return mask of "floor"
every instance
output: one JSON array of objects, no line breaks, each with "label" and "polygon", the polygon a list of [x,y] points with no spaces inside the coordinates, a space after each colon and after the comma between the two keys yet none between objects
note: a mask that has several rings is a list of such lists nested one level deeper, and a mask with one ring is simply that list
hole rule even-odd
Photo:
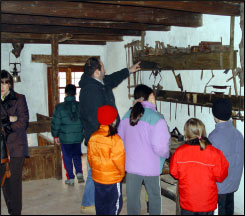
[{"label": "floor", "polygon": [[[23,204],[22,215],[27,215],[81,215],[80,211],[81,199],[85,183],[79,184],[75,180],[75,186],[68,186],[64,184],[65,177],[65,173],[63,169],[63,180],[50,179],[30,181],[23,182]],[[175,202],[162,196],[162,215],[175,215]],[[141,198],[141,214],[148,215],[146,208],[145,197],[145,193],[144,187],[142,187]],[[1,194],[1,215],[8,215],[8,213],[2,193]],[[120,214],[123,215],[127,215],[126,201],[125,199],[122,210]],[[86,169],[86,158],[87,157],[83,156],[83,167],[85,178],[87,174]],[[124,200],[126,197],[126,186],[127,185],[123,184],[123,194]]]}]

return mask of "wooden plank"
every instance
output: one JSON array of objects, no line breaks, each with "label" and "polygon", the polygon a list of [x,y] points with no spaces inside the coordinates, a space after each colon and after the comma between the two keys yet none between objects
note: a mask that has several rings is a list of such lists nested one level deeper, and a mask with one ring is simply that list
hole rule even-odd
[{"label": "wooden plank", "polygon": [[55,151],[54,150],[54,146],[44,146],[40,147],[29,147],[29,153],[30,157],[25,159],[25,160],[22,172],[22,180],[24,181],[31,180],[35,180],[49,178],[55,177],[55,164],[54,155]]},{"label": "wooden plank", "polygon": [[62,1],[57,4],[57,2],[45,1],[35,1],[31,4],[27,1],[11,1],[5,2],[3,1],[1,5],[1,12],[4,13],[20,14],[39,15],[62,17],[68,17],[90,19],[115,21],[157,24],[191,27],[197,27],[202,26],[202,15],[198,13],[193,13],[181,11],[177,11],[165,9],[147,8],[131,6],[100,4],[84,2],[66,2]]},{"label": "wooden plank", "polygon": [[123,22],[107,21],[93,20],[83,19],[59,17],[49,17],[33,15],[32,16],[28,15],[10,14],[6,14],[2,13],[1,16],[1,23],[4,24],[19,24],[17,25],[23,24],[46,25],[50,25],[77,26],[83,27],[98,28],[102,28],[123,29],[127,29],[136,30],[147,31],[145,30],[152,31],[170,31],[170,26],[162,25],[147,24],[141,23],[129,23]]},{"label": "wooden plank", "polygon": [[43,121],[41,121],[29,122],[29,125],[27,129],[27,134],[36,133],[50,132],[51,130],[50,125],[51,124],[49,119],[49,121],[47,120]]},{"label": "wooden plank", "polygon": [[[227,98],[231,100],[232,104],[232,110],[237,111],[239,110],[240,101],[240,97],[236,97],[235,95],[231,95],[231,97],[227,96],[229,95],[211,94],[205,94],[196,92],[186,92],[187,95],[189,93],[190,95],[191,100],[189,102],[187,99],[184,92],[174,91],[159,90],[156,97],[157,100],[162,101],[176,103],[176,102],[179,103],[192,105],[199,106],[208,107],[212,107],[212,102],[213,104],[214,99],[222,97],[223,98]],[[241,99],[241,106],[240,110],[244,111],[244,96],[242,96]],[[197,102],[195,105],[192,100],[193,96],[191,95],[196,94],[197,94]]]},{"label": "wooden plank", "polygon": [[41,134],[37,134],[38,144],[38,146],[41,146],[54,145],[54,141],[47,137]]},{"label": "wooden plank", "polygon": [[234,16],[240,16],[240,5],[243,1],[208,1],[202,2],[204,1],[98,1],[98,2],[110,4],[129,5],[136,6],[140,6],[158,8],[162,8],[176,10],[195,12],[205,14],[221,15]]},{"label": "wooden plank", "polygon": [[55,156],[55,176],[57,180],[61,180],[62,178],[62,162],[61,151],[61,147],[57,145],[54,146]]},{"label": "wooden plank", "polygon": [[59,26],[53,25],[52,27],[43,25],[25,25],[5,24],[1,24],[1,31],[5,32],[26,33],[35,33],[52,34],[69,33],[76,34],[80,34],[87,35],[91,34],[98,35],[96,34],[107,35],[128,36],[139,36],[141,35],[141,31],[137,30],[117,29],[93,28],[80,27],[74,26],[75,27],[65,26]]},{"label": "wooden plank", "polygon": [[[82,56],[65,56],[59,55],[58,64],[66,63],[67,64],[77,64],[84,65],[88,58],[93,57],[91,56],[84,55]],[[40,63],[51,64],[51,56],[49,55],[34,55],[33,53],[32,58],[32,62]],[[100,58],[100,56],[95,56],[98,58]]]},{"label": "wooden plank", "polygon": [[37,119],[37,121],[42,121],[43,119],[43,121],[47,120],[51,120],[51,117],[46,116],[38,113],[36,113]]},{"label": "wooden plank", "polygon": [[[167,54],[160,56],[139,56],[141,57],[135,56],[134,59],[134,63],[138,62],[139,61],[153,62],[158,64],[162,70],[173,70],[171,69],[180,70],[202,70],[206,69],[208,70],[212,69],[214,70],[218,70],[223,69],[221,70],[229,69],[233,68],[233,69],[237,67],[236,62],[237,55],[237,51],[235,51],[231,53],[229,52],[213,52],[209,53],[199,52],[187,54],[180,53],[176,54]],[[232,63],[230,60],[230,56],[233,55],[233,59]],[[147,70],[148,69],[152,70],[152,68],[143,68],[143,70]]]},{"label": "wooden plank", "polygon": [[[58,44],[67,44],[84,45],[106,45],[106,41],[82,41],[78,40],[80,41],[74,40],[69,40],[67,41],[61,42]],[[50,44],[50,40],[41,40],[37,39],[39,40],[33,39],[16,39],[18,40],[14,39],[18,42],[24,43],[24,44],[28,43],[35,44]],[[13,39],[9,38],[3,39],[1,37],[1,43],[12,43]]]},{"label": "wooden plank", "polygon": [[[52,35],[50,34],[45,34],[19,33],[15,33],[1,32],[1,39],[23,39],[42,40],[49,40],[49,42],[50,42]],[[122,36],[117,36],[103,35],[97,36],[99,35],[70,35],[71,37],[65,41],[68,41],[73,40],[80,41],[78,40],[85,41],[107,41],[112,42],[116,41],[119,42],[123,41],[123,40]],[[61,37],[65,34],[59,34],[59,37]],[[59,41],[59,43],[64,42],[64,41]],[[65,35],[67,35],[66,33]]]}]

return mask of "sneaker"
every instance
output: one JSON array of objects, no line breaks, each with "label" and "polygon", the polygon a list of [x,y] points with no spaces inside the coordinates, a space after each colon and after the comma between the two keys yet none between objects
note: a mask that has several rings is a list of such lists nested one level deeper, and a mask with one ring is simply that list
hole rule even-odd
[{"label": "sneaker", "polygon": [[96,214],[96,212],[95,205],[91,205],[93,206],[81,206],[80,208],[80,212],[86,215],[91,214]]},{"label": "sneaker", "polygon": [[70,186],[74,186],[74,179],[68,179],[70,180],[65,180],[65,184],[69,185]]},{"label": "sneaker", "polygon": [[78,184],[79,183],[84,183],[85,181],[82,173],[77,173]]}]

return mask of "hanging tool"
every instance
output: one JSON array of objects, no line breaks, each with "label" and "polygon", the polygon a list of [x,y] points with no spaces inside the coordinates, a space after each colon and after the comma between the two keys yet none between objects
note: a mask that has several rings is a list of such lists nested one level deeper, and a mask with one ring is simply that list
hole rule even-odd
[{"label": "hanging tool", "polygon": [[206,93],[206,89],[211,80],[214,78],[213,70],[211,70],[212,75],[210,79],[205,86],[204,91],[204,96]]},{"label": "hanging tool", "polygon": [[203,78],[203,70],[202,68],[201,75],[201,81]]},{"label": "hanging tool", "polygon": [[178,105],[177,101],[176,104],[175,115],[175,119],[176,121],[177,111],[177,103]]},{"label": "hanging tool", "polygon": [[181,91],[183,91],[183,87],[181,79],[181,75],[179,74],[176,76],[174,69],[172,69],[173,74],[176,80],[176,82],[178,86],[179,89],[180,87]]},{"label": "hanging tool", "polygon": [[170,123],[171,121],[171,101],[170,103]]}]

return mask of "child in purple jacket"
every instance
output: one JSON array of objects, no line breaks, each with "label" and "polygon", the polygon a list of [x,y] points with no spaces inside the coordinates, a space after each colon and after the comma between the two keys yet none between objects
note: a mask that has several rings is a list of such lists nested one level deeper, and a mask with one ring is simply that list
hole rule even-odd
[{"label": "child in purple jacket", "polygon": [[125,146],[125,153],[126,159],[125,163],[126,173],[126,182],[127,208],[128,214],[140,215],[140,193],[143,180],[149,197],[149,214],[161,214],[161,201],[160,178],[160,157],[167,158],[169,157],[169,144],[170,134],[166,122],[161,114],[156,111],[155,103],[155,97],[152,89],[145,85],[139,85],[135,88],[134,97],[136,100],[143,97],[143,102],[137,102],[132,109],[127,112],[120,123],[118,130],[119,134],[123,141]]}]

